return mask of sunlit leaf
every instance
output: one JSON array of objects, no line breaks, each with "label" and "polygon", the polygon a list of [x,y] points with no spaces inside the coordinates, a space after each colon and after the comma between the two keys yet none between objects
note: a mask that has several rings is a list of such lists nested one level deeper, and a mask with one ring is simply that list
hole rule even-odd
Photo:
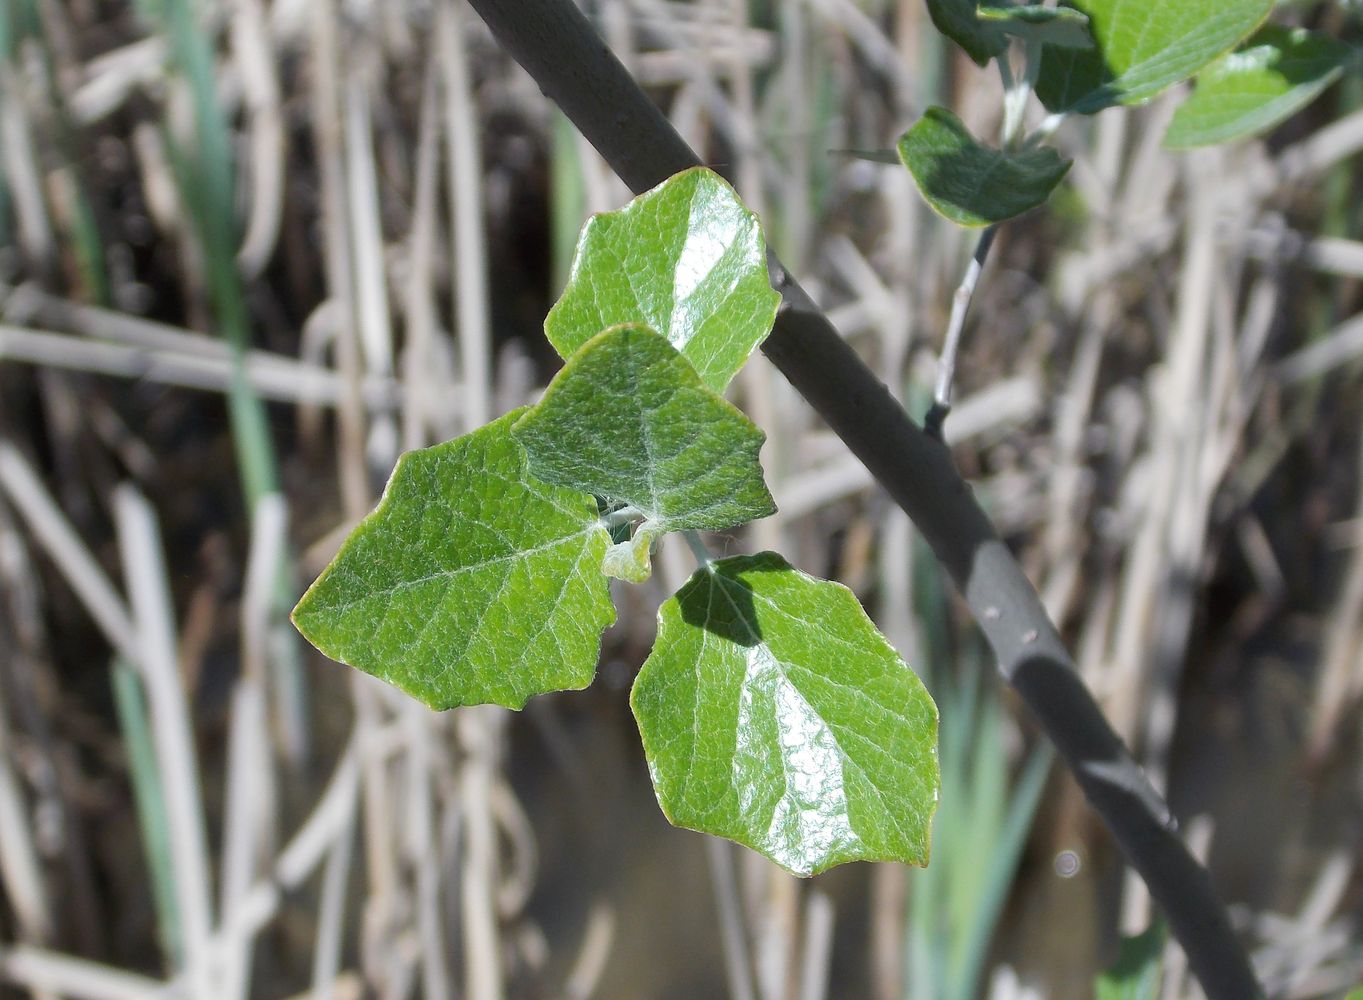
[{"label": "sunlit leaf", "polygon": [[[758,457],[765,435],[734,406],[705,385],[685,357],[657,333],[641,325],[622,325],[598,334],[573,355],[548,388],[542,400],[519,419],[512,432],[526,450],[531,474],[548,482],[596,494],[640,510],[653,534],[684,529],[721,530],[772,514],[776,509],[763,479]],[[629,556],[636,566],[648,550],[635,545]]]},{"label": "sunlit leaf", "polygon": [[571,357],[586,341],[608,327],[626,323],[642,324],[662,334],[693,366],[707,385],[720,392],[771,330],[780,296],[770,285],[765,246],[758,220],[723,179],[704,167],[681,172],[617,211],[593,216],[582,232],[568,285],[544,322],[548,339],[565,359]]},{"label": "sunlit leaf", "polygon": [[636,681],[631,698],[658,799],[666,815],[675,825],[731,839],[759,851],[790,872],[804,877],[851,860],[890,860],[925,865],[938,790],[937,710],[920,680],[877,631],[850,590],[797,572],[775,553],[723,559],[702,569],[660,609],[658,638]]},{"label": "sunlit leaf", "polygon": [[1045,49],[1035,92],[1049,110],[1093,113],[1109,106],[1134,104],[1149,100],[1168,87],[1189,78],[1250,35],[1272,9],[1273,0],[1068,0],[1068,5],[1086,14],[1097,47],[1086,52],[1049,46]]},{"label": "sunlit leaf", "polygon": [[524,452],[509,430],[522,411],[515,411],[469,435],[401,457],[378,507],[351,534],[336,557],[296,606],[292,618],[303,635],[329,656],[389,682],[435,709],[488,702],[518,709],[531,694],[586,687],[595,673],[601,631],[615,619],[607,582],[600,567],[610,541],[591,495],[542,483],[527,476]]}]

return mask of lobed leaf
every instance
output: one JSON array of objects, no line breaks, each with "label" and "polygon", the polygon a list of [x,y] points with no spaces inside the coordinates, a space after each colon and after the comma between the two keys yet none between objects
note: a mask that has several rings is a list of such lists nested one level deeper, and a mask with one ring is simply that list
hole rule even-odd
[{"label": "lobed leaf", "polygon": [[610,541],[591,495],[538,482],[527,475],[523,450],[509,432],[522,411],[514,411],[475,432],[434,447],[408,453],[399,460],[379,505],[348,537],[335,558],[298,603],[291,616],[299,631],[326,655],[385,680],[437,710],[486,702],[519,709],[531,694],[586,687],[595,673],[601,631],[615,620],[607,583],[599,568]]},{"label": "lobed leaf", "polygon": [[530,474],[551,483],[597,494],[639,509],[653,533],[683,529],[722,530],[776,512],[757,457],[766,436],[735,407],[705,385],[691,364],[663,336],[639,324],[625,324],[602,332],[583,345],[553,380],[541,401],[518,420],[512,432],[527,452]]},{"label": "lobed leaf", "polygon": [[849,589],[798,573],[777,554],[765,553],[716,561],[700,571],[660,609],[658,638],[634,685],[631,699],[659,804],[674,825],[731,839],[758,851],[795,875],[807,876],[851,860],[889,860],[925,866],[939,785],[936,708],[922,683],[875,628]]},{"label": "lobed leaf", "polygon": [[1178,108],[1165,135],[1164,144],[1171,148],[1188,148],[1239,139],[1267,131],[1310,103],[1341,75],[1356,51],[1349,45],[1319,33],[1271,25],[1258,31],[1244,48],[1220,58],[1199,74],[1193,95]]},{"label": "lobed leaf", "polygon": [[1270,13],[1274,0],[1067,0],[1067,4],[1086,14],[1097,45],[1094,50],[1082,51],[1049,46],[1044,50],[1035,92],[1051,112],[1094,113],[1110,106],[1137,104],[1150,99],[1170,86],[1187,79],[1251,34]]},{"label": "lobed leaf", "polygon": [[757,217],[744,206],[732,188],[714,172],[700,167],[681,172],[617,211],[595,215],[582,231],[568,284],[544,323],[547,337],[565,360],[604,328],[626,323],[643,324],[661,334],[688,359],[708,387],[721,392],[772,328],[780,296],[769,284],[765,245]]},{"label": "lobed leaf", "polygon": [[980,227],[998,223],[1041,205],[1067,172],[1071,164],[1049,148],[1007,153],[982,145],[969,132],[959,118],[944,108],[933,106],[899,141],[900,158],[913,176],[923,196],[934,209],[949,220],[963,226]]}]

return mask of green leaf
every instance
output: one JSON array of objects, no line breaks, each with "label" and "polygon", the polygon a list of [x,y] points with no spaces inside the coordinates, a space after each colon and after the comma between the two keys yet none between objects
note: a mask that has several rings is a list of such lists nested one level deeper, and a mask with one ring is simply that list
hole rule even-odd
[{"label": "green leaf", "polygon": [[1186,80],[1248,36],[1270,13],[1274,0],[1067,0],[1069,5],[1088,15],[1097,49],[1084,51],[1047,47],[1044,51],[1036,87],[1037,95],[1049,111],[1091,114],[1110,106],[1137,104],[1150,99],[1173,84]]},{"label": "green leaf", "polygon": [[653,544],[661,532],[647,525],[639,527],[629,539],[612,545],[603,556],[602,570],[607,576],[632,583],[643,583],[652,575],[651,552]]},{"label": "green leaf", "polygon": [[1015,6],[997,7],[980,7],[977,14],[980,20],[994,24],[1001,30],[1026,42],[1076,49],[1092,49],[1095,43],[1088,26],[1088,17],[1078,10],[1066,7]]},{"label": "green leaf", "polygon": [[877,631],[849,589],[798,573],[774,552],[720,560],[701,570],[660,609],[658,638],[634,685],[631,700],[660,806],[674,825],[731,839],[758,851],[795,875],[807,876],[851,860],[889,860],[925,866],[939,785],[936,708],[921,681]]},{"label": "green leaf", "polygon": [[1100,975],[1095,985],[1095,1000],[1154,1000],[1159,995],[1166,930],[1162,923],[1157,922],[1139,936],[1122,939],[1117,960],[1110,970]]},{"label": "green leaf", "polygon": [[986,66],[991,59],[1006,51],[1008,44],[1007,35],[996,26],[977,18],[978,0],[926,0],[932,22],[939,31],[954,41],[981,67]]},{"label": "green leaf", "polygon": [[615,620],[607,581],[599,569],[610,540],[592,496],[538,482],[526,476],[524,452],[509,431],[522,411],[514,411],[475,432],[434,447],[408,453],[400,459],[378,507],[350,535],[335,558],[294,609],[293,621],[303,635],[329,656],[385,680],[437,710],[486,702],[519,709],[531,694],[586,687],[594,675],[601,631]]},{"label": "green leaf", "polygon": [[1071,164],[1049,148],[1007,153],[982,145],[968,131],[960,119],[947,109],[934,106],[899,140],[899,156],[913,176],[923,196],[935,210],[953,222],[966,227],[981,227],[1007,220],[1042,204],[1066,173]]},{"label": "green leaf", "polygon": [[1195,92],[1176,112],[1163,140],[1169,148],[1186,148],[1229,141],[1267,131],[1311,102],[1342,74],[1354,51],[1349,45],[1319,33],[1271,25],[1259,30],[1244,48],[1219,59],[1198,75]]},{"label": "green leaf", "polygon": [[519,420],[512,431],[527,453],[531,475],[551,483],[596,494],[639,509],[653,533],[685,529],[721,530],[775,513],[775,506],[765,484],[758,456],[766,436],[729,402],[705,386],[689,362],[662,335],[635,323],[606,329],[583,345],[553,380],[541,401]]},{"label": "green leaf", "polygon": [[544,322],[547,338],[565,359],[605,327],[637,322],[659,332],[685,355],[707,385],[720,392],[772,329],[780,295],[770,286],[764,242],[757,217],[746,209],[732,188],[713,171],[697,167],[676,175],[617,211],[593,216],[582,232],[568,285]]}]

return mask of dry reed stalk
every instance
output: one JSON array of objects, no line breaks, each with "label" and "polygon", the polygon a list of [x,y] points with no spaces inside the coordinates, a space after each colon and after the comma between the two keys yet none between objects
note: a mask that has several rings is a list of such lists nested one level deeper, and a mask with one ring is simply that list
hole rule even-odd
[{"label": "dry reed stalk", "polygon": [[128,607],[27,462],[10,443],[0,440],[0,484],[38,543],[58,567],[112,647],[131,662],[136,662],[140,647],[139,635]]},{"label": "dry reed stalk", "polygon": [[232,54],[242,88],[242,102],[246,113],[249,154],[243,158],[250,189],[247,219],[237,258],[238,268],[246,278],[258,278],[273,254],[279,234],[284,201],[286,147],[281,100],[275,66],[277,60],[264,7],[260,0],[232,0],[227,20],[231,30]]},{"label": "dry reed stalk", "polygon": [[183,952],[183,971],[191,997],[210,1000],[218,971],[216,957],[210,949],[212,887],[199,771],[193,736],[193,724],[178,662],[173,611],[159,530],[153,509],[134,487],[124,484],[114,492],[114,511],[134,631],[137,664],[147,691],[154,742],[163,783]]},{"label": "dry reed stalk", "polygon": [[156,980],[102,964],[25,945],[0,947],[0,979],[38,993],[56,994],[76,1000],[180,1000],[188,995],[176,988],[167,986]]}]

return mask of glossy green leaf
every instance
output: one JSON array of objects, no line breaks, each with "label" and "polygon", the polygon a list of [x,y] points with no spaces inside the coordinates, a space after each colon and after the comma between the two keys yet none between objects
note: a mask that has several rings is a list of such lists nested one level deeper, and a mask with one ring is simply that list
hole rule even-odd
[{"label": "glossy green leaf", "polygon": [[764,481],[758,455],[766,436],[735,407],[705,385],[685,357],[663,337],[645,326],[626,324],[602,332],[583,345],[550,384],[542,400],[519,419],[512,432],[526,450],[531,474],[550,483],[597,494],[639,510],[654,533],[685,529],[721,530],[772,514],[776,509]]},{"label": "glossy green leaf", "polygon": [[980,66],[986,66],[991,59],[1006,51],[1008,44],[1007,36],[1000,28],[977,17],[978,0],[927,0],[928,11],[935,27],[943,34],[957,43]]},{"label": "glossy green leaf", "polygon": [[978,13],[980,20],[994,25],[1004,32],[1027,42],[1077,49],[1093,49],[1095,42],[1088,26],[1088,16],[1071,7],[1011,6],[989,6],[979,8]]},{"label": "glossy green leaf", "polygon": [[301,633],[327,655],[383,679],[437,710],[487,702],[519,709],[531,694],[586,687],[595,672],[601,631],[615,619],[607,581],[599,569],[610,540],[591,495],[542,483],[527,477],[524,452],[509,430],[522,411],[515,411],[479,430],[438,446],[403,455],[378,506],[350,535],[333,561],[294,608],[293,619]]},{"label": "glossy green leaf", "polygon": [[1159,996],[1166,931],[1163,923],[1156,923],[1140,935],[1122,939],[1117,960],[1111,969],[1099,976],[1095,986],[1095,1000],[1154,1000]]},{"label": "glossy green leaf", "polygon": [[923,196],[936,211],[961,226],[980,227],[1010,219],[1042,204],[1067,172],[1071,164],[1049,148],[1005,153],[979,143],[952,112],[940,107],[930,107],[921,119],[899,139],[899,157],[912,174]]},{"label": "glossy green leaf", "polygon": [[568,285],[544,322],[548,339],[565,359],[570,357],[588,340],[609,326],[638,322],[664,335],[690,362],[707,385],[720,392],[772,329],[780,295],[770,286],[764,242],[757,217],[746,209],[732,188],[712,170],[694,167],[677,175],[616,211],[593,216],[582,232]]},{"label": "glossy green leaf", "polygon": [[1050,112],[1069,111],[1090,114],[1114,105],[1129,105],[1149,100],[1168,87],[1189,78],[1250,35],[1272,9],[1273,0],[1067,0],[1069,5],[1088,15],[1097,47],[1086,52],[1049,46],[1044,51],[1035,91]]},{"label": "glossy green leaf", "polygon": [[731,839],[758,851],[795,875],[807,876],[851,860],[889,860],[925,866],[939,785],[936,708],[920,680],[877,631],[849,589],[798,573],[775,553],[722,559],[702,569],[660,609],[658,638],[634,685],[631,698],[659,803],[671,823]]},{"label": "glossy green leaf", "polygon": [[1177,110],[1165,135],[1165,146],[1185,148],[1235,140],[1268,130],[1311,102],[1341,75],[1355,51],[1348,45],[1319,33],[1273,25],[1262,28],[1242,50],[1223,56],[1199,74],[1193,95]]}]

